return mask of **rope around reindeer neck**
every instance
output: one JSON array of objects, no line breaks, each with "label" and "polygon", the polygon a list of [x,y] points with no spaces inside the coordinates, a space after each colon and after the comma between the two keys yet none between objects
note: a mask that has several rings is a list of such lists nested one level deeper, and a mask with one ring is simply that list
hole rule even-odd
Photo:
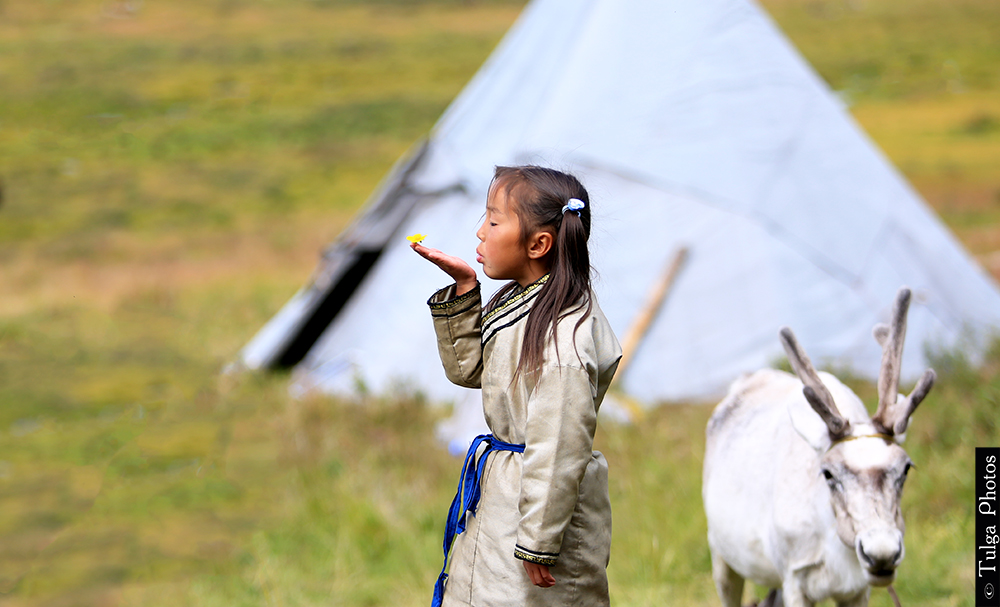
[{"label": "rope around reindeer neck", "polygon": [[879,438],[887,442],[894,442],[894,437],[883,433],[878,433],[874,434],[868,434],[864,435],[850,436],[833,441],[833,445],[864,438]]},{"label": "rope around reindeer neck", "polygon": [[895,441],[894,437],[881,433],[874,434],[869,434],[853,436],[849,436],[832,441],[827,451],[831,450],[839,444],[865,438],[879,438],[889,444]]},{"label": "rope around reindeer neck", "polygon": [[894,603],[895,607],[901,607],[901,604],[895,591],[892,585],[888,585],[887,589]]}]

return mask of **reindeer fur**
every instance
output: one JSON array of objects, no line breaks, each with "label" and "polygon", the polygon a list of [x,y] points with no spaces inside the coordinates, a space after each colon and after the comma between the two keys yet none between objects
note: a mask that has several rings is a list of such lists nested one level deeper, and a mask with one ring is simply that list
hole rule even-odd
[{"label": "reindeer fur", "polygon": [[866,607],[871,587],[889,585],[904,554],[903,535],[905,528],[900,506],[903,484],[912,463],[901,446],[910,416],[933,385],[934,373],[929,369],[909,397],[896,394],[910,290],[899,290],[890,328],[876,327],[875,335],[884,348],[878,413],[871,418],[858,396],[829,373],[817,373],[789,328],[782,329],[780,337],[796,375],[766,368],[736,381],[708,422],[703,491],[715,583],[724,607],[740,607],[745,579],[779,591],[768,597],[767,604],[803,607],[832,598],[839,607]]}]

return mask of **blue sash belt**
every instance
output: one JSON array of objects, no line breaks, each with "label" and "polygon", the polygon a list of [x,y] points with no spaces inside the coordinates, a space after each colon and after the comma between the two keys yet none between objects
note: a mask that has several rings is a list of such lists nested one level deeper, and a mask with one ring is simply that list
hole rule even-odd
[{"label": "blue sash belt", "polygon": [[[435,585],[432,607],[439,607],[442,602],[447,574],[450,551],[456,535],[464,532],[466,528],[466,512],[472,512],[474,516],[481,496],[481,480],[488,455],[493,451],[508,451],[523,453],[526,445],[508,443],[501,441],[490,434],[478,436],[472,443],[466,455],[459,481],[458,490],[449,510],[446,526],[443,546],[445,559],[442,571]],[[476,453],[482,443],[488,445],[476,461]]]}]

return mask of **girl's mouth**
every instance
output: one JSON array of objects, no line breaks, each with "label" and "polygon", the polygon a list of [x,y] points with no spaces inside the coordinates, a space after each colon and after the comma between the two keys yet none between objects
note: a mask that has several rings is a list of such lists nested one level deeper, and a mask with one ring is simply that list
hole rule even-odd
[{"label": "girl's mouth", "polygon": [[482,255],[477,253],[476,259],[477,263],[483,264],[483,259]]}]

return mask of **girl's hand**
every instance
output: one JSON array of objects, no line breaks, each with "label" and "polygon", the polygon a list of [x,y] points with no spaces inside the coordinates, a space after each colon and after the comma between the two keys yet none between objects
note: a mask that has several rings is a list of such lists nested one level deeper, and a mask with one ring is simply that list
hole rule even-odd
[{"label": "girl's hand", "polygon": [[457,284],[456,296],[460,296],[474,289],[477,284],[477,276],[475,270],[460,258],[446,254],[436,249],[428,248],[416,242],[410,245],[413,250],[436,265],[453,278]]},{"label": "girl's hand", "polygon": [[556,581],[550,572],[548,566],[533,563],[526,561],[522,561],[526,571],[533,584],[543,588],[547,588],[555,585]]}]

